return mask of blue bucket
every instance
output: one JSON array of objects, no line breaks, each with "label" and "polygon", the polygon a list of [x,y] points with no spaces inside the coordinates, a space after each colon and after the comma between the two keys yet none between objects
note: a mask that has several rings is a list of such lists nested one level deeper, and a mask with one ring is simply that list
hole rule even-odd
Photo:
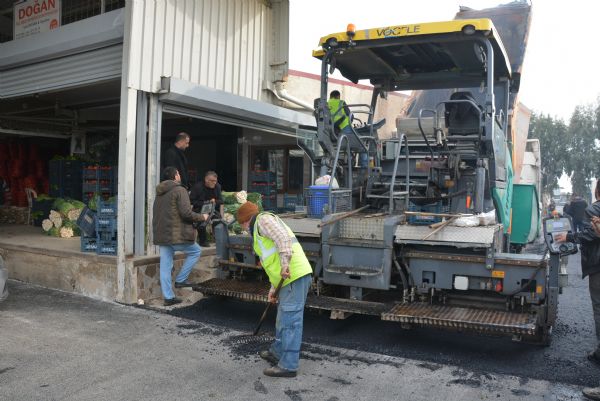
[{"label": "blue bucket", "polygon": [[328,202],[329,192],[329,186],[325,185],[314,185],[309,187],[308,192],[307,207],[308,217],[315,218],[322,218],[324,214],[323,210],[325,206]]}]

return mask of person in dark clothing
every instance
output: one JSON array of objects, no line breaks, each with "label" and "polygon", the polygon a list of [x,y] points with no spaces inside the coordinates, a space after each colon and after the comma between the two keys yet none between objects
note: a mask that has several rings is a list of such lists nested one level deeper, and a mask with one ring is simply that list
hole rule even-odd
[{"label": "person in dark clothing", "polygon": [[[212,171],[207,171],[203,180],[196,183],[191,190],[190,198],[194,212],[200,212],[205,202],[212,202],[215,206],[215,210],[219,216],[223,216],[223,212],[224,204],[221,193],[221,189],[216,172]],[[204,247],[209,245],[207,240],[206,227],[205,225],[198,225],[198,240],[200,245]]]},{"label": "person in dark clothing", "polygon": [[173,167],[169,166],[163,170],[163,180],[156,188],[156,196],[153,206],[153,243],[159,246],[160,252],[160,283],[165,305],[169,306],[183,302],[180,298],[175,297],[172,287],[173,256],[176,251],[184,252],[187,256],[180,271],[175,280],[175,288],[192,286],[187,281],[188,276],[201,255],[201,248],[196,242],[196,235],[192,222],[200,222],[208,219],[208,215],[193,213],[187,190],[181,185],[179,172]]},{"label": "person in dark clothing", "polygon": [[[600,365],[600,235],[592,222],[600,222],[600,180],[598,180],[595,189],[595,195],[596,201],[584,210],[581,226],[581,230],[572,234],[559,234],[555,239],[559,242],[569,241],[581,244],[581,255],[582,277],[589,276],[589,290],[592,303],[595,325],[596,337],[598,341],[598,345],[594,351],[588,354],[587,358],[596,364]],[[583,388],[583,394],[589,398],[595,400],[600,400],[600,387],[594,388]],[[572,201],[570,210],[572,211],[574,206]]]},{"label": "person in dark clothing", "polygon": [[186,132],[181,132],[176,135],[174,144],[166,150],[163,159],[163,169],[167,167],[172,167],[176,168],[180,175],[181,179],[181,185],[187,189],[190,188],[188,173],[188,163],[184,152],[189,147],[190,141],[190,137]]},{"label": "person in dark clothing", "polygon": [[10,190],[9,186],[7,182],[4,178],[0,176],[0,205],[9,205],[10,203]]},{"label": "person in dark clothing", "polygon": [[585,212],[588,205],[584,199],[574,193],[569,204],[567,213],[572,217],[574,227],[577,232],[581,231],[583,228],[583,221],[585,216]]}]

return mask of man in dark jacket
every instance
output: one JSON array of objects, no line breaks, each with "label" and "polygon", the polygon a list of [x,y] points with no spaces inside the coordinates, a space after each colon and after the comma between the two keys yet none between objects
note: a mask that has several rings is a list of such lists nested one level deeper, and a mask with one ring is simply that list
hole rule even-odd
[{"label": "man in dark jacket", "polygon": [[579,196],[574,193],[569,204],[568,211],[567,213],[572,216],[573,222],[574,227],[577,232],[582,231],[583,227],[583,223],[587,206],[587,202]]},{"label": "man in dark jacket", "polygon": [[[216,172],[212,171],[207,171],[203,182],[197,182],[192,188],[190,198],[194,212],[200,212],[205,202],[212,202],[215,206],[215,210],[219,216],[223,216],[223,204],[224,204],[221,193],[221,189]],[[198,241],[200,245],[204,247],[209,246],[207,239],[206,229],[206,225],[198,225]]]},{"label": "man in dark jacket", "polygon": [[184,152],[189,147],[190,141],[190,137],[186,132],[181,132],[176,135],[174,144],[169,148],[166,151],[163,158],[163,167],[175,167],[181,176],[181,185],[187,189],[189,189],[190,185],[188,177],[188,163]]},{"label": "man in dark jacket", "polygon": [[171,283],[171,276],[173,268],[173,256],[175,251],[182,251],[187,255],[181,270],[175,279],[175,288],[192,286],[186,280],[201,254],[201,248],[196,242],[196,233],[192,223],[206,220],[208,216],[193,212],[187,191],[181,184],[181,176],[175,167],[166,167],[163,171],[163,181],[156,187],[156,196],[153,207],[153,236],[154,244],[160,247],[160,280],[165,306],[181,303],[181,299],[175,297]]},{"label": "man in dark jacket", "polygon": [[[595,324],[595,328],[598,344],[596,349],[588,355],[588,359],[598,365],[600,365],[600,236],[593,226],[593,221],[599,221],[600,213],[600,180],[596,182],[595,195],[596,201],[591,205],[585,209],[581,225],[581,230],[572,234],[561,234],[556,237],[557,242],[563,242],[565,241],[581,243],[581,255],[582,277],[589,276],[589,290],[592,303]],[[583,388],[583,394],[587,397],[594,400],[600,400],[600,387],[594,388]],[[571,202],[570,212],[573,212],[573,202]],[[576,216],[572,215],[574,221]]]}]

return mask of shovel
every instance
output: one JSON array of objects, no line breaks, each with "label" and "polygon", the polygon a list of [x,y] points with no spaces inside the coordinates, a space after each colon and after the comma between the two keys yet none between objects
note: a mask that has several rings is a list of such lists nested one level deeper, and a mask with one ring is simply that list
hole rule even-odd
[{"label": "shovel", "polygon": [[[266,307],[262,315],[256,328],[253,333],[254,336],[258,334],[260,328],[266,317],[272,302],[268,302]],[[274,293],[274,297],[277,298],[281,288],[284,281],[284,278],[282,277],[279,282],[276,288]]]}]

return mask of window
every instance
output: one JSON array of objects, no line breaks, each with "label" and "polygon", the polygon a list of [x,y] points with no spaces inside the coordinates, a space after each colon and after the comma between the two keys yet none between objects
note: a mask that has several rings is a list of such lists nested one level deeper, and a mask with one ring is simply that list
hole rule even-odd
[{"label": "window", "polygon": [[250,170],[255,171],[271,171],[275,173],[277,193],[302,193],[304,177],[304,152],[293,145],[288,147],[253,147],[251,151],[250,164]]}]

